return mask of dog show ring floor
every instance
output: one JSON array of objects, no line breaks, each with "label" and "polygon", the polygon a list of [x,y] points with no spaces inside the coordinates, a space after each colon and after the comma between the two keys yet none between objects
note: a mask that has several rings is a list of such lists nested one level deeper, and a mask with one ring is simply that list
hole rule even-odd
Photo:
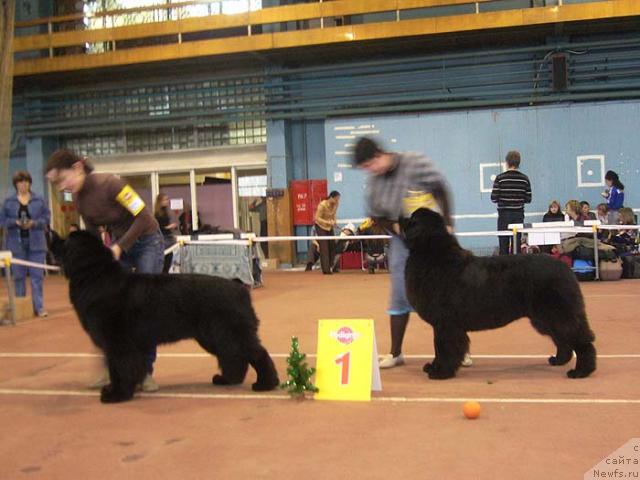
[{"label": "dog show ring floor", "polygon": [[[192,340],[159,347],[154,377],[160,386],[160,392],[136,395],[133,401],[112,405],[101,405],[98,392],[86,387],[101,374],[101,356],[82,329],[69,302],[66,280],[59,276],[46,277],[44,301],[50,316],[0,328],[0,422],[3,436],[0,445],[0,479],[352,479],[520,479],[543,480],[582,479],[585,473],[631,439],[640,437],[640,332],[638,316],[640,281],[582,283],[589,321],[596,335],[599,368],[591,377],[574,381],[565,377],[574,362],[562,367],[549,367],[547,357],[556,351],[550,339],[537,334],[525,318],[499,330],[471,333],[473,367],[460,369],[456,378],[443,381],[429,380],[421,368],[433,355],[432,328],[413,314],[404,340],[405,366],[382,371],[382,392],[374,393],[371,402],[292,401],[281,389],[263,394],[250,391],[256,375],[251,368],[243,386],[217,388],[210,384],[218,363]],[[317,272],[266,272],[265,287],[251,292],[260,323],[259,335],[276,363],[281,381],[286,378],[286,362],[292,334],[299,337],[301,351],[309,354],[309,364],[315,365],[318,319],[372,318],[381,355],[389,351],[389,317],[385,314],[390,276],[349,271],[326,277]],[[482,410],[478,420],[465,420],[461,409],[466,400],[478,400]]]}]

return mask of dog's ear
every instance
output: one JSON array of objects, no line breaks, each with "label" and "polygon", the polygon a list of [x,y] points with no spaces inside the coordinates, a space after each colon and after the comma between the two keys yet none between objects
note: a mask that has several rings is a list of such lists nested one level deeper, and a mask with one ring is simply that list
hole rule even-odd
[{"label": "dog's ear", "polygon": [[98,266],[116,262],[110,249],[104,245],[101,239],[96,235],[87,231],[77,231],[70,234],[66,241],[63,263],[66,275],[70,276],[79,271],[88,271],[95,270]]},{"label": "dog's ear", "polygon": [[55,237],[50,246],[50,249],[53,255],[60,264],[64,257],[65,252],[66,248],[66,241],[59,237]]},{"label": "dog's ear", "polygon": [[413,213],[410,219],[406,220],[402,226],[406,242],[409,249],[418,251],[426,249],[433,250],[439,248],[439,244],[449,236],[442,216],[430,209],[420,208]]},{"label": "dog's ear", "polygon": [[400,222],[401,232],[402,232],[407,245],[410,250],[419,250],[429,243],[429,232],[420,221],[413,218],[413,217],[409,219],[402,219]]},{"label": "dog's ear", "polygon": [[426,208],[420,208],[415,210],[411,216],[412,219],[417,221],[435,231],[446,231],[446,226],[443,217],[437,212],[433,210]]},{"label": "dog's ear", "polygon": [[412,224],[411,219],[404,217],[400,217],[399,222],[400,232],[405,233],[407,229],[412,227],[411,226]]}]

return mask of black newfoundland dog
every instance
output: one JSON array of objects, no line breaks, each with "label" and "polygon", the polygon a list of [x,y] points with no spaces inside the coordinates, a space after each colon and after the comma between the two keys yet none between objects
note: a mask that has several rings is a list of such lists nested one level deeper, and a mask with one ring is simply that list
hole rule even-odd
[{"label": "black newfoundland dog", "polygon": [[65,275],[69,278],[70,298],[82,325],[96,346],[104,352],[112,383],[101,390],[101,401],[108,404],[132,399],[137,385],[141,383],[146,373],[145,352],[160,344],[193,338],[208,352],[217,356],[221,374],[213,376],[212,381],[215,385],[242,384],[249,364],[257,371],[257,380],[252,387],[254,391],[272,390],[279,384],[278,375],[272,360],[257,336],[258,322],[247,288],[236,282],[212,276],[190,274],[178,275],[130,273],[124,270],[98,238],[88,232],[75,232],[55,250],[62,256]]},{"label": "black newfoundland dog", "polygon": [[477,257],[460,246],[454,236],[448,233],[442,217],[431,210],[419,209],[409,219],[401,222],[410,253],[405,270],[408,299],[417,312],[434,330],[435,357],[432,363],[425,364],[423,369],[431,379],[445,379],[454,377],[469,346],[468,332],[492,329],[502,327],[522,317],[528,317],[537,332],[551,337],[557,348],[557,354],[549,358],[550,365],[563,365],[569,362],[575,352],[577,357],[575,369],[569,370],[567,376],[571,378],[587,378],[596,368],[596,351],[593,344],[595,337],[587,321],[583,298],[575,275],[565,264],[545,255],[525,255],[494,257]]}]

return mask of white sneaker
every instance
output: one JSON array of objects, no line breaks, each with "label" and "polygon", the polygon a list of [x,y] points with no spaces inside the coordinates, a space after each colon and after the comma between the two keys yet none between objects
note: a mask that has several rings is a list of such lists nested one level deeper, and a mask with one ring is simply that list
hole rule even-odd
[{"label": "white sneaker", "polygon": [[150,374],[147,374],[144,379],[141,385],[140,386],[142,391],[147,393],[151,392],[155,392],[159,390],[159,386],[158,385]]},{"label": "white sneaker", "polygon": [[110,384],[110,377],[109,372],[106,368],[100,377],[95,381],[89,385],[88,384],[88,388],[93,389],[100,389],[105,386]]},{"label": "white sneaker", "polygon": [[466,353],[464,358],[461,364],[462,367],[470,367],[473,365],[473,361],[469,353]]},{"label": "white sneaker", "polygon": [[379,364],[379,368],[384,369],[397,367],[405,364],[404,358],[403,354],[399,354],[396,358],[392,354],[386,356],[381,360]]}]

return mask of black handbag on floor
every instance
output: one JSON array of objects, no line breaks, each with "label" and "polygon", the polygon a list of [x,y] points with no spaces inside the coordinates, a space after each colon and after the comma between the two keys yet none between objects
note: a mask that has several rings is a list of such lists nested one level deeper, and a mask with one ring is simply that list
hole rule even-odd
[{"label": "black handbag on floor", "polygon": [[628,255],[626,256],[622,256],[623,269],[622,278],[640,278],[640,255]]}]

